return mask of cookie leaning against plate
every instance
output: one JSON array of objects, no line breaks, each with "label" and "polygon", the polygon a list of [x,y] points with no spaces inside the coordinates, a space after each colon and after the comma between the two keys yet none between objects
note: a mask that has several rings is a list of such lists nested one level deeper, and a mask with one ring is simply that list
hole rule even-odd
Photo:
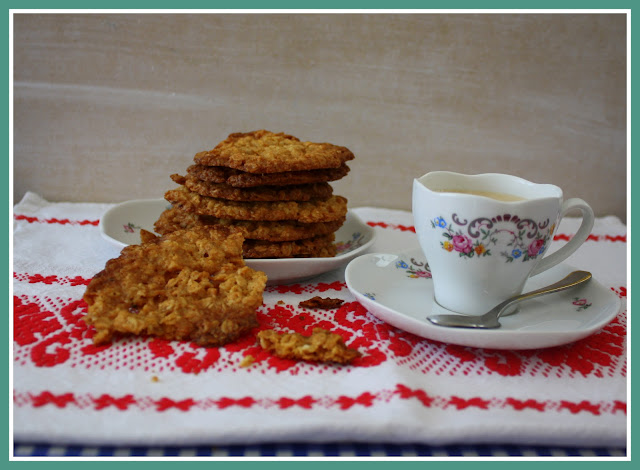
[{"label": "cookie leaning against plate", "polygon": [[84,321],[95,328],[94,345],[110,341],[117,334],[153,336],[169,340],[188,340],[204,346],[220,345],[233,341],[257,325],[256,310],[262,303],[266,277],[265,273],[248,268],[242,259],[243,239],[242,234],[229,228],[211,227],[198,227],[190,230],[181,230],[159,237],[145,231],[141,232],[142,244],[126,246],[118,257],[108,261],[103,271],[96,274],[90,282],[83,297],[89,308]]},{"label": "cookie leaning against plate", "polygon": [[175,183],[186,186],[190,190],[204,196],[240,201],[306,201],[316,198],[327,198],[331,196],[333,192],[332,186],[327,183],[315,183],[300,185],[276,186],[262,186],[251,188],[235,188],[223,183],[215,183],[203,181],[191,176],[182,176],[174,173],[171,178]]},{"label": "cookie leaning against plate", "polygon": [[189,190],[184,185],[176,189],[170,190],[165,193],[165,199],[183,210],[201,215],[208,215],[220,218],[239,220],[260,220],[267,221],[294,220],[305,223],[328,222],[344,218],[347,213],[347,199],[341,196],[334,195],[325,199],[315,199],[308,201],[244,202],[227,200],[202,196]]},{"label": "cookie leaning against plate", "polygon": [[331,222],[301,223],[293,220],[273,221],[248,221],[216,218],[211,216],[206,216],[184,211],[178,208],[173,207],[163,211],[154,225],[154,230],[160,234],[165,234],[176,230],[205,225],[215,225],[232,227],[240,231],[246,239],[280,242],[304,239],[334,233],[344,224],[346,218],[339,219]]},{"label": "cookie leaning against plate", "polygon": [[238,188],[247,188],[259,186],[281,186],[328,182],[339,180],[346,176],[351,169],[345,164],[335,168],[320,169],[304,171],[288,171],[277,173],[268,173],[262,174],[250,173],[220,166],[206,166],[194,164],[187,167],[187,173],[203,181],[228,184],[230,186]]},{"label": "cookie leaning against plate", "polygon": [[282,133],[275,133],[263,130],[244,133],[233,133],[211,150],[197,153],[194,158],[195,163],[206,166],[221,166],[235,169],[251,173],[273,173],[331,168],[338,168],[346,162],[354,158],[353,153],[345,147],[327,143],[302,142],[296,137]]}]

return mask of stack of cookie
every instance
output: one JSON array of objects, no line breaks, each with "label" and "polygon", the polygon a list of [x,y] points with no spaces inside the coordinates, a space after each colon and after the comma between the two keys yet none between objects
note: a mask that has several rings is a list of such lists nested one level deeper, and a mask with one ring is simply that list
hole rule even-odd
[{"label": "stack of cookie", "polygon": [[193,165],[188,167],[186,175],[171,175],[172,180],[181,186],[166,192],[165,197],[173,206],[163,212],[154,227],[157,233],[164,234],[179,229],[202,225],[223,225],[241,231],[245,238],[242,256],[249,258],[335,257],[335,233],[344,223],[347,212],[347,199],[334,194],[330,183],[343,177],[350,171],[346,163],[355,157],[347,148],[326,143],[303,142],[290,135],[262,130],[248,133],[234,133],[211,150],[195,154]]}]

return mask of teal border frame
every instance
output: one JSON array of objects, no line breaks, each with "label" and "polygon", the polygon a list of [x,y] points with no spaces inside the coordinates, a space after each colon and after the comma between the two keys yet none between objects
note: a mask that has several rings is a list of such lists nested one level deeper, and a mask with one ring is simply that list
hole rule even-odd
[{"label": "teal border frame", "polygon": [[[3,79],[8,91],[10,86],[9,42],[11,11],[15,10],[26,13],[52,9],[64,13],[68,10],[85,10],[89,13],[93,10],[119,10],[125,13],[131,10],[175,10],[182,13],[191,10],[218,10],[222,13],[235,10],[241,13],[245,10],[319,10],[355,10],[377,10],[381,11],[426,10],[434,14],[445,10],[454,13],[458,10],[480,10],[489,14],[501,10],[535,12],[541,10],[559,13],[563,10],[581,10],[609,12],[617,10],[630,13],[629,28],[630,41],[628,83],[627,87],[630,98],[628,102],[629,131],[627,157],[628,183],[634,181],[636,175],[631,142],[637,126],[631,118],[631,112],[637,99],[631,92],[635,68],[632,53],[638,49],[639,43],[633,32],[635,21],[631,1],[598,2],[594,1],[557,1],[541,0],[537,2],[513,1],[497,1],[483,2],[466,0],[457,2],[400,0],[394,2],[354,0],[337,1],[332,0],[304,2],[304,7],[300,7],[300,2],[292,0],[256,1],[182,1],[179,8],[171,7],[171,2],[129,1],[113,0],[108,2],[100,1],[87,9],[87,2],[76,1],[50,2],[40,0],[6,1],[7,15],[3,28],[5,45],[3,52],[3,58],[8,69]],[[390,462],[370,458],[354,461],[315,462],[313,458],[303,461],[282,462],[271,458],[267,460],[253,461],[244,458],[237,461],[191,462],[200,465],[258,465],[262,468],[281,468],[286,465],[290,468],[304,464],[308,469],[329,463],[333,465],[366,465],[371,468],[380,468]],[[40,463],[62,467],[73,464],[88,465],[84,460],[75,458],[53,463],[47,458],[26,462],[8,461],[13,452],[10,437],[10,430],[7,423],[1,435],[6,438],[7,461],[13,465],[34,465]],[[9,93],[2,99],[6,110],[7,132],[2,139],[8,155],[0,157],[8,171],[8,188],[10,188],[13,175],[11,170],[10,97]],[[10,234],[12,214],[10,189],[8,189],[6,205],[8,213],[2,226],[8,249],[6,257],[9,262],[12,248],[10,244]],[[3,368],[6,386],[2,395],[11,407],[11,393],[9,389],[9,363],[11,359],[9,343],[3,350]],[[633,206],[634,198],[633,184],[629,184],[627,191],[627,226],[630,234],[639,227],[633,217]],[[586,465],[601,465],[603,461],[591,462],[587,460],[552,462],[545,459],[531,462],[523,461],[517,464]],[[628,310],[631,317],[631,294],[632,262],[636,257],[629,237],[627,242],[629,255]],[[439,462],[429,458],[418,462],[395,459],[394,463],[416,466],[450,463],[461,465],[468,462]],[[505,462],[485,461],[479,462],[474,460],[473,465],[485,467],[504,464],[511,465],[512,461]],[[170,462],[148,461],[144,463],[160,466],[183,464],[179,459],[170,458]],[[628,453],[633,456],[634,447],[633,442],[638,427],[630,425],[631,437]],[[7,306],[7,322],[12,312],[8,290],[2,298],[3,304]],[[91,462],[90,465],[119,465],[126,462],[106,459],[99,462]],[[1,279],[9,286],[12,278],[9,271],[3,271]],[[638,363],[639,355],[636,349],[631,349],[631,364]],[[631,460],[620,462],[604,461],[605,464],[631,464]],[[5,422],[9,423],[9,408],[3,410]],[[628,401],[630,419],[633,393],[630,393]],[[630,379],[632,392],[636,380]],[[631,330],[627,339],[631,343]],[[629,378],[633,375],[630,367]]]}]

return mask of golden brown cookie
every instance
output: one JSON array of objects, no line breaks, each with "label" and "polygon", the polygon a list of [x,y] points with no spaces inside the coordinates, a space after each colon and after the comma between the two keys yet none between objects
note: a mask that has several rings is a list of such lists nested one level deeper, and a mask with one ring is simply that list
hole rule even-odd
[{"label": "golden brown cookie", "polygon": [[356,349],[348,348],[340,335],[328,331],[320,328],[315,328],[310,336],[305,336],[298,333],[279,333],[273,330],[264,330],[259,332],[257,336],[260,346],[264,349],[271,352],[280,358],[316,362],[334,362],[342,364],[348,364],[361,355]]},{"label": "golden brown cookie", "polygon": [[219,166],[206,166],[194,164],[187,168],[187,173],[203,181],[228,184],[233,187],[242,188],[246,188],[260,186],[280,186],[306,184],[335,181],[341,179],[349,173],[350,169],[345,163],[337,168],[333,168],[302,171],[292,171],[276,173],[262,174],[255,174]]},{"label": "golden brown cookie", "polygon": [[275,173],[293,171],[312,170],[326,168],[338,168],[346,162],[354,158],[353,153],[345,147],[324,143],[303,142],[293,136],[282,133],[275,133],[263,130],[244,133],[235,133],[231,134],[210,151],[199,152],[194,158],[195,163],[207,166],[223,166],[251,173]]},{"label": "golden brown cookie", "polygon": [[278,242],[297,240],[333,233],[343,225],[345,218],[330,222],[308,223],[302,223],[290,220],[276,221],[250,221],[215,218],[211,216],[203,216],[173,207],[164,211],[154,225],[155,231],[160,234],[165,234],[176,230],[205,225],[217,225],[233,227],[241,231],[246,239],[254,239]]},{"label": "golden brown cookie", "polygon": [[256,310],[261,304],[267,276],[263,273],[247,267],[242,258],[243,236],[231,228],[203,227],[186,230],[179,230],[160,237],[151,237],[149,231],[143,235],[144,242],[139,245],[131,245],[123,249],[119,257],[108,261],[104,269],[91,280],[83,297],[89,308],[84,321],[95,328],[94,344],[109,342],[115,334],[154,336],[170,340],[185,340],[208,346],[225,344],[236,339],[257,325]]},{"label": "golden brown cookie", "polygon": [[334,234],[330,234],[307,239],[283,242],[270,242],[259,240],[245,240],[243,247],[243,255],[245,259],[251,258],[255,259],[274,258],[315,257],[334,257],[337,252],[334,242],[335,238]]},{"label": "golden brown cookie", "polygon": [[201,215],[209,215],[219,218],[239,220],[260,220],[267,221],[294,220],[304,223],[328,222],[343,219],[347,213],[347,201],[345,197],[333,195],[329,198],[306,201],[249,202],[233,201],[202,196],[189,190],[182,186],[176,189],[170,190],[165,193],[165,199],[183,210]]},{"label": "golden brown cookie", "polygon": [[327,198],[331,196],[333,192],[332,187],[327,183],[316,183],[301,185],[271,186],[262,186],[250,188],[235,188],[223,183],[213,183],[200,180],[190,175],[185,177],[175,174],[170,178],[178,184],[186,186],[190,190],[204,196],[239,201],[306,201],[316,198]]}]

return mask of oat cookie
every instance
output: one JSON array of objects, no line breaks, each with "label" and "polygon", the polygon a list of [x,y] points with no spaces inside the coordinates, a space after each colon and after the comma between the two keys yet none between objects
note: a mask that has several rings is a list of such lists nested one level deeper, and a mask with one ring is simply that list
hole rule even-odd
[{"label": "oat cookie", "polygon": [[317,257],[334,257],[337,252],[334,242],[335,238],[335,234],[330,234],[301,240],[282,242],[271,242],[256,240],[246,240],[243,247],[243,255],[245,259],[250,258],[258,259],[269,258]]},{"label": "oat cookie", "polygon": [[298,240],[333,233],[343,225],[346,219],[344,218],[329,222],[307,223],[301,223],[293,220],[273,221],[251,221],[224,219],[200,215],[173,207],[163,211],[154,225],[154,230],[160,234],[165,234],[176,230],[204,225],[211,225],[230,226],[242,232],[246,239],[252,239],[279,242]]},{"label": "oat cookie", "polygon": [[250,173],[220,166],[206,166],[194,164],[187,168],[187,173],[203,181],[228,184],[233,187],[240,188],[246,188],[260,186],[280,186],[306,184],[335,181],[344,177],[349,173],[350,169],[345,163],[337,168],[332,168],[303,171],[289,171],[276,173],[262,174],[258,174]]},{"label": "oat cookie", "polygon": [[327,198],[331,196],[333,192],[332,186],[327,183],[314,183],[302,185],[272,186],[261,186],[250,188],[235,188],[224,183],[213,183],[200,180],[190,175],[185,177],[175,174],[170,178],[178,184],[183,185],[192,191],[201,195],[205,196],[238,201],[307,201],[316,198]]},{"label": "oat cookie", "polygon": [[328,222],[338,220],[347,216],[347,199],[341,196],[334,195],[329,198],[306,201],[249,202],[233,201],[202,196],[189,190],[183,186],[176,189],[170,190],[165,193],[165,199],[177,207],[188,212],[192,212],[202,215],[208,215],[220,218],[239,220],[263,220],[267,221],[294,220],[304,223]]},{"label": "oat cookie", "polygon": [[191,341],[204,346],[220,345],[233,341],[257,325],[256,310],[261,304],[267,276],[263,273],[247,267],[242,258],[243,237],[241,233],[229,228],[203,226],[188,230],[179,230],[160,237],[154,237],[148,232],[143,234],[144,241],[139,245],[131,245],[123,249],[119,257],[108,261],[103,271],[96,274],[89,284],[83,297],[89,308],[84,321],[95,328],[94,344],[109,342],[115,335],[147,335],[166,339]]},{"label": "oat cookie", "polygon": [[251,173],[275,173],[291,171],[311,170],[325,168],[338,168],[346,162],[354,158],[353,153],[345,147],[324,143],[303,142],[293,136],[282,133],[275,133],[263,130],[252,132],[230,134],[226,139],[218,144],[214,149],[196,154],[194,158],[195,163],[207,166],[223,166]]},{"label": "oat cookie", "polygon": [[334,362],[342,364],[348,364],[361,355],[356,349],[348,348],[340,335],[328,331],[320,328],[315,328],[311,336],[305,336],[298,333],[279,333],[273,330],[262,330],[257,335],[260,346],[264,349],[271,352],[280,358],[316,362]]}]

